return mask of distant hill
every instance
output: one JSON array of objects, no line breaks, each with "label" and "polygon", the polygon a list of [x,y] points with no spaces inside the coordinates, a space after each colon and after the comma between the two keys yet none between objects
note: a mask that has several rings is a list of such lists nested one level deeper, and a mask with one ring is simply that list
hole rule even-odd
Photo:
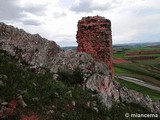
[{"label": "distant hill", "polygon": [[139,47],[152,46],[160,46],[160,42],[154,42],[152,43],[136,43],[122,44],[117,44],[113,45],[113,48],[130,48]]},{"label": "distant hill", "polygon": [[62,49],[66,51],[67,50],[71,49],[72,50],[76,50],[77,46],[70,46],[68,47],[61,47]]},{"label": "distant hill", "polygon": [[[113,48],[131,48],[138,47],[151,46],[159,46],[160,48],[160,42],[155,42],[151,43],[136,43],[122,44],[115,44],[114,43]],[[66,47],[62,47],[63,50],[68,50],[69,49],[76,50],[77,46],[68,46]]]}]

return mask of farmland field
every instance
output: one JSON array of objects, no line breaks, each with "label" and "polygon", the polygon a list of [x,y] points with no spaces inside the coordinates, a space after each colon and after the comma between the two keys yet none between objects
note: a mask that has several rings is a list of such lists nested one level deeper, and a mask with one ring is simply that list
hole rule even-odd
[{"label": "farmland field", "polygon": [[[127,76],[135,78],[142,80],[146,82],[154,85],[160,87],[160,53],[156,53],[156,52],[160,50],[160,45],[158,46],[148,46],[142,45],[139,47],[137,47],[136,45],[133,47],[127,47],[127,49],[125,49],[122,47],[112,49],[114,50],[113,57],[114,61],[121,59],[129,61],[129,63],[126,62],[126,63],[115,62],[114,64],[114,68],[115,76]],[[125,82],[125,83],[120,80],[117,81],[127,87],[131,85],[130,84],[129,82]],[[132,85],[132,89],[134,89],[134,85]],[[148,55],[146,52],[146,51],[149,53]],[[150,90],[146,89],[146,91],[148,91]],[[126,54],[130,54],[129,56]],[[155,57],[152,56],[157,56]],[[153,95],[152,97],[154,98]],[[143,53],[144,51],[144,55]],[[147,92],[149,93],[151,92]],[[155,51],[155,54],[154,52]],[[138,59],[135,59],[136,58]],[[143,59],[140,59],[141,58]],[[136,91],[136,88],[135,89]]]}]

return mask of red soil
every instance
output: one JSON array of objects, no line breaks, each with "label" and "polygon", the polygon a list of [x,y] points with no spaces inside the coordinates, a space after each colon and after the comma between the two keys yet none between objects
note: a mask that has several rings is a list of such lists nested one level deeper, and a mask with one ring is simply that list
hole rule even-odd
[{"label": "red soil", "polygon": [[137,56],[135,57],[130,57],[129,60],[154,60],[159,57],[157,56]]},{"label": "red soil", "polygon": [[160,50],[155,50],[145,51],[141,50],[141,51],[132,52],[128,52],[128,53],[124,55],[127,56],[139,55],[143,55],[154,54],[160,54]]},{"label": "red soil", "polygon": [[20,119],[21,120],[39,120],[39,117],[38,116],[33,114],[33,115],[28,116],[22,115]]},{"label": "red soil", "polygon": [[117,64],[126,63],[133,63],[130,61],[128,61],[121,58],[116,58],[118,59],[113,59],[113,63]]}]

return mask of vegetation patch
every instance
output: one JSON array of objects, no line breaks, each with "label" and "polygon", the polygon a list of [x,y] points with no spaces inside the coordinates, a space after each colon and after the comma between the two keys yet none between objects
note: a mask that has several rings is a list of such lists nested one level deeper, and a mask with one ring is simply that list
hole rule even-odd
[{"label": "vegetation patch", "polygon": [[[21,118],[27,119],[32,118],[42,120],[103,120],[112,119],[117,120],[121,119],[125,120],[125,113],[151,113],[144,108],[137,105],[133,104],[114,103],[112,108],[109,110],[104,106],[100,102],[98,98],[96,93],[94,94],[89,90],[83,90],[81,86],[76,83],[82,83],[82,74],[77,70],[71,74],[67,72],[63,72],[59,73],[59,80],[53,80],[53,74],[49,70],[45,69],[43,73],[36,74],[25,62],[15,59],[9,55],[4,51],[1,50],[0,53],[0,101],[1,99],[0,106],[0,119],[5,120],[18,120]],[[3,109],[5,108],[13,111],[8,113]],[[21,101],[18,100],[21,99]]]},{"label": "vegetation patch", "polygon": [[73,73],[68,71],[62,70],[64,71],[59,71],[58,74],[59,75],[58,80],[71,84],[82,84],[84,82],[83,75],[79,69],[78,68],[74,70]]}]

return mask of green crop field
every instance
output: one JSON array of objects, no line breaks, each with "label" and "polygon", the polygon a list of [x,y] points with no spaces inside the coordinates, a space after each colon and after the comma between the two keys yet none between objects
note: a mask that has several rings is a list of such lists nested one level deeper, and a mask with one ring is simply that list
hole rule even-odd
[{"label": "green crop field", "polygon": [[[144,51],[157,50],[158,48],[157,47],[153,47],[145,46],[146,47],[142,46],[140,47],[136,47],[129,50],[128,52],[134,52],[142,50]],[[160,47],[159,48],[160,50]]]},{"label": "green crop field", "polygon": [[[114,72],[116,76],[122,75],[131,77],[139,79],[154,85],[156,86],[160,86],[160,54],[149,54],[145,55],[141,54],[143,55],[135,55],[138,56],[156,56],[159,58],[148,60],[130,60],[132,63],[114,64]],[[127,50],[124,50],[123,52],[123,48],[120,48],[119,52],[114,53],[113,56],[114,59],[117,58],[127,59],[131,57],[136,57],[134,56],[128,56],[130,57],[125,56],[126,53],[131,52],[142,50],[159,50],[159,48],[153,47],[148,47],[144,46],[136,47],[134,48],[133,46]],[[147,92],[144,94],[148,94],[154,99],[160,99],[158,95],[157,97],[157,93],[154,95],[150,94],[155,92],[152,92],[154,91],[148,92],[151,90],[140,86],[139,85],[139,89],[136,85],[133,85],[133,83],[128,82],[120,80],[116,80],[125,86],[143,93],[143,91]],[[117,51],[119,50],[117,49],[116,49]],[[143,90],[140,90],[141,89]]]},{"label": "green crop field", "polygon": [[125,58],[125,57],[124,53],[120,52],[121,53],[115,53],[113,54],[113,58]]},{"label": "green crop field", "polygon": [[156,67],[159,66],[159,64],[156,66],[157,65],[152,66],[154,65],[147,65],[139,63],[133,63],[131,64],[115,64],[114,66],[118,68],[120,68],[127,71],[131,73],[140,74],[155,78],[155,79],[160,80],[160,73],[159,68],[160,67]]}]

